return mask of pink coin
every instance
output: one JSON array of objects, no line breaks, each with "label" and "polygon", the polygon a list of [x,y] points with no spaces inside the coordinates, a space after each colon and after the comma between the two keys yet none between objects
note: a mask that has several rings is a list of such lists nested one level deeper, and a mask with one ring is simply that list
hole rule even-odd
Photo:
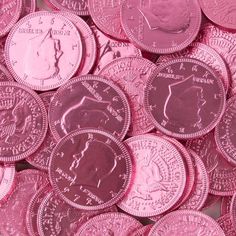
[{"label": "pink coin", "polygon": [[185,57],[189,57],[195,59],[197,59],[203,62],[212,68],[217,74],[221,79],[224,85],[226,93],[228,90],[228,88],[230,84],[230,80],[229,76],[228,69],[226,66],[226,64],[223,59],[215,50],[208,46],[202,43],[196,42],[195,42],[191,44],[191,45],[179,52],[167,55],[160,56],[158,59],[157,64],[161,66],[161,63],[166,62],[171,60]]},{"label": "pink coin", "polygon": [[[44,140],[40,147],[31,155],[25,159],[30,163],[30,164],[40,169],[44,170],[48,170],[49,164],[49,159],[54,147],[55,147],[56,143],[56,141],[53,136],[50,129],[48,128],[45,139]],[[43,102],[47,111],[48,111],[49,105],[52,100],[53,96],[56,93],[54,92],[46,92],[39,95]]]},{"label": "pink coin", "polygon": [[236,51],[235,47],[236,43],[236,39],[234,35],[222,29],[218,28],[215,26],[210,24],[206,24],[203,28],[200,35],[198,40],[203,43],[211,47],[217,51],[222,57],[225,61],[228,66],[230,74],[230,76],[232,79],[229,89],[229,94],[231,95],[235,93],[236,91],[236,70],[235,55]]},{"label": "pink coin", "polygon": [[129,235],[136,230],[142,227],[142,224],[135,219],[125,214],[121,213],[107,213],[95,217],[86,222],[75,235],[76,236],[82,236],[101,235],[105,235],[124,236]]},{"label": "pink coin", "polygon": [[22,5],[23,3],[21,17],[23,17],[31,13],[35,12],[36,8],[36,0],[22,0]]},{"label": "pink coin", "polygon": [[0,164],[0,201],[3,202],[7,199],[13,188],[15,181],[15,165],[8,165]]},{"label": "pink coin", "polygon": [[227,162],[220,152],[217,149],[214,137],[214,132],[211,132],[206,135],[200,138],[192,140],[187,143],[187,146],[198,154],[204,163],[208,172],[210,184],[209,192],[212,194],[222,196],[232,196],[236,190],[236,167]]},{"label": "pink coin", "polygon": [[191,235],[198,236],[226,236],[221,228],[217,223],[217,222],[210,217],[198,211],[188,210],[180,210],[168,214],[158,221],[152,228],[148,236],[175,236],[193,236]]},{"label": "pink coin", "polygon": [[96,65],[94,70],[94,74],[98,74],[100,70],[112,61],[112,60],[117,59],[122,57],[135,56],[142,56],[141,51],[138,49],[132,44],[128,42],[119,41],[114,39],[110,38],[102,32],[95,26],[91,24],[91,28],[95,35],[97,41],[98,53]]},{"label": "pink coin", "polygon": [[216,202],[220,200],[220,196],[217,196],[209,193],[205,203],[203,207],[203,209],[205,209],[209,208],[215,204],[216,204]]},{"label": "pink coin", "polygon": [[189,45],[195,38],[199,32],[201,21],[201,10],[197,0],[188,1],[186,0],[164,1],[156,0],[143,1],[135,0],[125,0],[122,6],[121,13],[121,20],[123,28],[130,41],[139,47],[139,48],[153,53],[162,54],[172,53],[181,50]]},{"label": "pink coin", "polygon": [[116,212],[117,208],[114,206],[102,210],[92,211],[87,211],[79,210],[70,206],[66,203],[54,192],[49,192],[40,205],[37,216],[37,226],[39,230],[39,235],[47,236],[58,235],[65,236],[63,235],[70,236],[74,236],[81,226],[87,221],[91,218],[103,213],[112,212]]},{"label": "pink coin", "polygon": [[111,82],[99,76],[88,75],[86,76],[78,77],[74,78],[64,86],[60,87],[54,96],[54,98],[50,105],[49,112],[49,122],[51,130],[56,140],[59,140],[70,132],[78,129],[94,127],[108,131],[120,139],[124,138],[130,125],[130,110],[128,101],[120,88]]},{"label": "pink coin", "polygon": [[224,158],[228,161],[234,165],[236,165],[236,130],[236,96],[232,97],[227,102],[226,109],[224,114],[220,122],[219,123],[216,127],[215,133],[215,137],[217,146],[222,153]]},{"label": "pink coin", "polygon": [[204,205],[208,196],[209,188],[209,180],[207,171],[205,166],[203,162],[197,154],[192,151],[190,151],[195,168],[195,184],[191,193],[188,199],[181,205],[179,209],[198,210],[200,210]]},{"label": "pink coin", "polygon": [[76,74],[79,75],[84,75],[88,74],[91,70],[95,62],[97,54],[97,47],[95,37],[93,33],[93,32],[88,25],[83,19],[78,16],[71,13],[63,12],[59,13],[66,17],[72,22],[74,23],[78,30],[81,36],[83,52],[83,55],[81,64]]},{"label": "pink coin", "polygon": [[105,33],[115,38],[122,40],[127,40],[127,38],[125,34],[121,25],[120,18],[120,11],[121,5],[124,0],[115,1],[105,0],[104,1],[98,0],[88,0],[88,4],[89,12],[95,24]]},{"label": "pink coin", "polygon": [[5,236],[12,235],[28,235],[26,224],[26,217],[27,207],[30,201],[33,196],[42,185],[48,183],[46,174],[36,170],[26,170],[19,172],[16,176],[16,185],[11,195],[5,204],[0,206],[0,218],[1,216],[0,225],[0,233]]},{"label": "pink coin", "polygon": [[194,169],[192,158],[189,153],[183,145],[175,139],[165,136],[163,136],[163,138],[173,144],[177,149],[180,153],[184,162],[186,170],[186,174],[187,178],[186,179],[186,183],[185,188],[183,194],[179,200],[173,207],[171,210],[176,209],[186,201],[191,193],[192,192],[195,181],[195,167]]},{"label": "pink coin", "polygon": [[133,158],[135,168],[134,172],[135,174],[129,191],[125,196],[118,204],[121,209],[135,216],[145,217],[154,216],[165,212],[175,205],[182,195],[185,187],[186,179],[186,173],[183,160],[180,154],[173,144],[160,137],[148,134],[146,135],[142,135],[130,138],[125,141]]},{"label": "pink coin", "polygon": [[88,0],[47,0],[53,7],[59,10],[72,13],[78,15],[84,16],[89,15],[88,8]]},{"label": "pink coin", "polygon": [[131,165],[131,158],[126,148],[123,143],[113,136],[103,131],[92,129],[81,129],[83,130],[73,132],[61,139],[54,150],[51,156],[49,172],[51,183],[62,199],[72,206],[80,209],[89,210],[96,210],[108,207],[118,202],[124,195],[128,189],[131,181],[132,166]]},{"label": "pink coin", "polygon": [[0,64],[0,82],[13,81],[14,81],[14,80],[10,73],[4,66]]},{"label": "pink coin", "polygon": [[220,120],[223,114],[225,107],[225,92],[223,84],[221,80],[209,66],[195,59],[185,58],[172,60],[161,65],[153,74],[150,78],[145,89],[145,94],[144,105],[154,125],[162,132],[170,136],[181,139],[188,139],[202,136],[214,128]]},{"label": "pink coin", "polygon": [[221,214],[222,216],[227,214],[230,213],[230,206],[232,201],[232,197],[230,196],[226,197],[223,197],[221,201]]},{"label": "pink coin", "polygon": [[217,222],[223,230],[225,234],[225,236],[235,236],[236,234],[236,232],[233,226],[230,216],[230,214],[225,214],[227,215],[224,215],[217,219]]},{"label": "pink coin", "polygon": [[203,0],[199,0],[199,3],[204,13],[210,20],[219,25],[223,27],[236,30],[236,2],[233,0],[214,0],[207,1]]},{"label": "pink coin", "polygon": [[22,8],[22,0],[2,0],[0,3],[0,38],[6,35],[11,29],[14,25],[19,19],[21,14]]},{"label": "pink coin", "polygon": [[[43,0],[44,4],[45,2],[46,7],[50,9],[51,10],[56,11],[60,10],[57,8],[53,5],[52,4],[50,1],[51,0]],[[46,8],[43,8],[39,10],[43,10]]]},{"label": "pink coin", "polygon": [[31,236],[39,236],[39,232],[37,224],[37,217],[40,205],[43,200],[51,189],[50,185],[45,185],[36,192],[30,201],[28,207],[27,206],[26,220],[26,224],[28,232]]},{"label": "pink coin", "polygon": [[230,216],[233,226],[233,227],[236,231],[236,193],[234,193],[234,194],[231,201],[230,208]]},{"label": "pink coin", "polygon": [[153,226],[152,224],[148,224],[150,225],[146,225],[141,228],[136,230],[135,232],[131,233],[131,235],[129,236],[148,236],[148,235],[150,231]]},{"label": "pink coin", "polygon": [[33,91],[26,87],[15,82],[2,82],[0,85],[0,95],[1,99],[0,104],[0,161],[8,162],[12,162],[17,161],[23,159],[27,157],[36,151],[42,143],[45,137],[47,130],[48,125],[47,118],[47,112],[43,103],[39,96]]},{"label": "pink coin", "polygon": [[42,91],[49,90],[56,88],[67,82],[72,77],[79,67],[82,57],[82,45],[81,38],[77,29],[67,18],[59,14],[43,11],[30,14],[20,20],[11,31],[6,41],[5,50],[6,63],[8,68],[15,79],[20,83],[24,84],[33,89]]},{"label": "pink coin", "polygon": [[154,127],[147,114],[144,108],[144,89],[148,80],[156,68],[157,68],[155,64],[146,59],[139,57],[125,57],[112,61],[102,69],[98,74],[108,79],[120,86],[125,93],[129,101],[130,106],[131,110],[131,125],[128,132],[128,136],[133,136],[146,133],[154,129]]}]

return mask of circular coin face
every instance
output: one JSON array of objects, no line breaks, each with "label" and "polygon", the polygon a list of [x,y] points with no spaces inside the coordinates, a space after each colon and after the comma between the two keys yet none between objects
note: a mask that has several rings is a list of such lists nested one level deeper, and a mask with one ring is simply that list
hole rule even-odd
[{"label": "circular coin face", "polygon": [[0,85],[0,95],[1,99],[0,104],[0,161],[8,162],[12,162],[20,160],[25,158],[35,152],[42,143],[45,137],[47,130],[48,125],[47,118],[47,112],[45,107],[41,99],[36,93],[25,86],[19,84],[14,82],[2,82]]},{"label": "circular coin face", "polygon": [[225,112],[221,120],[217,126],[216,125],[215,136],[217,146],[222,153],[224,158],[228,161],[235,165],[236,165],[236,114],[236,96],[232,97],[227,102],[227,104]]},{"label": "circular coin face", "polygon": [[129,101],[131,110],[131,124],[128,133],[129,136],[133,136],[146,133],[154,129],[154,127],[147,114],[143,104],[144,102],[144,89],[149,78],[156,68],[157,68],[155,64],[146,59],[139,57],[126,57],[115,60],[111,62],[102,69],[98,74],[112,81],[121,87],[125,93]]},{"label": "circular coin face", "polygon": [[77,70],[80,64],[82,56],[82,44],[80,36],[76,26],[63,16],[59,14],[43,11],[30,14],[20,20],[10,32],[5,45],[5,55],[7,67],[18,82],[24,84],[33,89],[42,91],[49,90],[56,88],[68,81]]},{"label": "circular coin face", "polygon": [[229,163],[222,155],[218,150],[217,147],[214,136],[214,132],[211,132],[205,135],[200,138],[191,140],[187,142],[187,146],[191,149],[195,151],[203,161],[207,170],[209,177],[210,184],[209,193],[220,196],[232,196],[236,190],[236,167]]},{"label": "circular coin face", "polygon": [[175,59],[186,57],[191,57],[189,58],[197,59],[203,62],[212,68],[217,74],[221,79],[224,85],[225,89],[226,93],[227,92],[230,84],[230,78],[226,64],[221,56],[212,48],[202,43],[197,42],[193,42],[191,45],[179,52],[167,55],[160,56],[155,64],[160,65],[162,63]]},{"label": "circular coin face", "polygon": [[118,202],[124,195],[130,185],[131,173],[131,158],[124,144],[113,136],[103,131],[92,129],[84,129],[82,130],[73,132],[61,139],[55,148],[51,156],[49,168],[49,174],[51,182],[54,188],[60,196],[63,199],[69,204],[74,207],[86,210],[96,210],[108,207]]},{"label": "circular coin face", "polygon": [[210,217],[200,212],[191,210],[180,210],[170,213],[162,218],[154,225],[149,234],[149,236],[155,236],[159,235],[164,236],[176,235],[183,236],[201,235],[216,236],[226,236],[221,228],[217,223],[217,222]]},{"label": "circular coin face", "polygon": [[52,132],[56,140],[59,140],[70,132],[78,129],[87,128],[97,128],[105,130],[122,139],[124,138],[129,128],[130,122],[130,110],[128,101],[120,88],[111,82],[101,77],[92,75],[88,75],[86,76],[73,78],[70,82],[58,89],[50,105],[49,112],[49,124]]},{"label": "circular coin face", "polygon": [[207,1],[203,0],[199,0],[199,3],[204,13],[210,20],[219,25],[225,28],[227,28],[236,30],[236,2],[233,0],[217,0],[211,1],[213,0]]},{"label": "circular coin face", "polygon": [[0,2],[0,38],[6,35],[14,25],[19,19],[22,11],[22,0],[4,0]]},{"label": "circular coin face", "polygon": [[60,229],[60,235],[74,236],[81,226],[87,221],[91,218],[97,215],[108,212],[116,212],[117,210],[115,206],[101,210],[93,211],[89,211],[79,210],[69,205],[64,201],[53,191],[49,191],[47,195],[41,203],[37,213],[36,213],[38,229],[39,231],[39,235],[50,236],[54,235],[58,235],[58,229]]},{"label": "circular coin face", "polygon": [[95,24],[105,33],[115,38],[122,40],[127,40],[127,38],[125,34],[121,25],[120,16],[120,9],[121,5],[124,0],[114,1],[106,0],[100,1],[102,0],[88,0],[88,4],[89,12]]},{"label": "circular coin face", "polygon": [[223,114],[225,107],[225,92],[223,84],[219,77],[213,72],[209,66],[197,60],[188,58],[183,58],[170,61],[165,63],[156,70],[150,78],[145,89],[145,97],[144,101],[146,109],[156,127],[161,131],[166,134],[173,137],[183,139],[189,139],[202,136],[212,130],[220,120]]},{"label": "circular coin face", "polygon": [[196,37],[200,28],[201,20],[201,11],[197,0],[193,0],[189,1],[185,0],[165,1],[155,0],[144,1],[134,0],[125,0],[121,9],[121,20],[123,28],[130,41],[131,41],[141,49],[154,53],[161,54],[166,54],[179,51],[188,46]]},{"label": "circular coin face", "polygon": [[47,0],[49,4],[50,4],[55,8],[59,10],[73,13],[77,15],[79,15],[84,16],[89,15],[88,8],[88,0]]},{"label": "circular coin face", "polygon": [[125,196],[118,205],[121,209],[133,215],[137,216],[146,217],[158,215],[163,213],[170,209],[179,200],[183,193],[186,181],[186,173],[184,163],[180,153],[178,151],[171,143],[160,137],[148,134],[149,135],[142,135],[130,138],[125,141],[128,146],[133,158],[135,169],[134,171],[135,175],[130,191]]},{"label": "circular coin face", "polygon": [[83,225],[75,235],[76,236],[81,236],[102,235],[112,235],[116,236],[121,235],[129,235],[135,231],[136,230],[142,227],[141,223],[135,219],[125,214],[121,213],[105,213],[107,214],[102,214],[91,219]]}]

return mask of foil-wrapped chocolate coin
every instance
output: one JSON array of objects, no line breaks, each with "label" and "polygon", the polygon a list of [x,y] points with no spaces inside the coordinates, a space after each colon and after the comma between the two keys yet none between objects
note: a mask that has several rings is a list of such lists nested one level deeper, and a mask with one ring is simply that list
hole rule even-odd
[{"label": "foil-wrapped chocolate coin", "polygon": [[154,72],[147,83],[145,90],[145,94],[144,105],[154,125],[162,132],[170,136],[181,139],[189,139],[199,137],[211,131],[219,122],[223,114],[225,107],[225,91],[221,80],[209,66],[195,59],[185,58],[170,61],[163,64]]},{"label": "foil-wrapped chocolate coin", "polygon": [[76,77],[66,84],[58,89],[54,96],[49,108],[49,123],[52,133],[56,140],[59,140],[70,132],[78,129],[87,128],[98,128],[109,132],[121,139],[125,137],[130,125],[130,109],[128,101],[125,95],[121,89],[113,83],[100,76],[86,75],[87,76]]},{"label": "foil-wrapped chocolate coin", "polygon": [[123,143],[113,136],[103,131],[92,129],[84,129],[72,132],[68,135],[61,139],[53,151],[50,161],[49,170],[49,176],[52,185],[62,199],[72,206],[84,210],[94,210],[103,209],[117,203],[124,195],[130,186],[132,170],[131,159],[129,152]]},{"label": "foil-wrapped chocolate coin", "polygon": [[27,15],[28,14],[35,12],[36,8],[36,0],[22,0],[22,5],[23,3],[22,8],[21,18],[22,17],[23,17]]},{"label": "foil-wrapped chocolate coin", "polygon": [[42,91],[54,89],[67,82],[74,74],[77,71],[82,59],[82,44],[80,35],[75,25],[72,23],[65,17],[59,14],[43,11],[38,11],[40,12],[32,13],[21,19],[13,28],[7,38],[5,46],[5,56],[7,67],[15,79],[20,83],[28,86],[33,89]]},{"label": "foil-wrapped chocolate coin", "polygon": [[221,201],[221,215],[223,216],[229,213],[230,213],[230,207],[232,199],[232,197],[230,196],[226,197],[223,197]]},{"label": "foil-wrapped chocolate coin", "polygon": [[0,82],[14,81],[13,77],[12,76],[5,66],[4,67],[1,63],[0,65]]},{"label": "foil-wrapped chocolate coin", "polygon": [[161,214],[165,212],[175,205],[182,195],[185,188],[186,178],[186,173],[183,159],[175,146],[164,139],[157,136],[147,134],[133,137],[126,140],[125,142],[129,148],[131,155],[132,155],[135,168],[134,170],[135,176],[129,191],[125,196],[118,204],[119,207],[126,212],[133,215],[143,217],[148,217]]}]

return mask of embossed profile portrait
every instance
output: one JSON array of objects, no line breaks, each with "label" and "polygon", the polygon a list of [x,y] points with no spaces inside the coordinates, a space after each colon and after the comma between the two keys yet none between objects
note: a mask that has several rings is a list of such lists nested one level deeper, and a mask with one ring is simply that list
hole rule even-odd
[{"label": "embossed profile portrait", "polygon": [[46,32],[35,37],[30,39],[24,59],[25,70],[25,74],[29,75],[35,79],[41,80],[45,80],[50,79],[56,76],[59,72],[58,63],[62,54],[60,42],[59,40],[54,38],[50,29]]},{"label": "embossed profile portrait", "polygon": [[151,31],[152,30],[159,30],[164,31],[170,33],[180,33],[184,31],[189,27],[191,18],[190,8],[189,5],[188,0],[147,0],[145,6],[141,7],[138,9],[143,16]]},{"label": "embossed profile portrait", "polygon": [[161,170],[162,169],[168,170],[168,167],[164,160],[160,161],[160,157],[158,157],[157,149],[153,148],[149,150],[151,151],[146,151],[146,154],[137,155],[137,156],[139,160],[142,173],[142,178],[138,182],[134,188],[133,198],[134,197],[141,198],[144,200],[152,200],[152,196],[151,194],[155,192],[168,192],[169,190],[169,182],[165,181],[164,176]]},{"label": "embossed profile portrait", "polygon": [[202,87],[195,85],[193,81],[193,75],[181,81],[169,85],[168,90],[168,96],[165,102],[164,109],[164,115],[170,125],[171,123],[180,127],[192,127],[196,128],[200,125],[202,120],[201,115],[201,111],[206,102],[203,91]]},{"label": "embossed profile portrait", "polygon": [[110,146],[93,138],[88,138],[86,141],[78,147],[78,152],[72,155],[73,160],[69,169],[74,175],[73,182],[69,185],[73,185],[75,183],[81,185],[85,188],[87,187],[92,188],[98,189],[102,186],[103,182],[109,178],[117,166],[117,162],[115,158],[116,154]]},{"label": "embossed profile portrait", "polygon": [[67,108],[63,115],[62,114],[61,123],[61,128],[65,134],[69,133],[71,131],[82,128],[89,127],[103,128],[105,124],[109,121],[109,113],[107,109],[107,108],[110,104],[110,102],[104,101],[99,101],[95,99],[90,97],[84,96],[79,102],[72,106]]},{"label": "embossed profile portrait", "polygon": [[30,127],[31,125],[32,120],[32,116],[29,114],[26,103],[22,100],[23,101],[18,101],[13,97],[7,97],[2,99],[0,102],[0,141],[2,141],[6,144],[13,144],[18,142],[20,137],[26,133]]}]

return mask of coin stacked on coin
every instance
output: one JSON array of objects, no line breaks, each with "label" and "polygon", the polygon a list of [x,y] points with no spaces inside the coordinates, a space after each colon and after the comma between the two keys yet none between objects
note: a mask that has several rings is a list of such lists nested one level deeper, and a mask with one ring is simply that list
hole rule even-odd
[{"label": "coin stacked on coin", "polygon": [[232,0],[121,0],[1,0],[0,5],[0,236],[156,236],[236,236],[236,2]]}]

